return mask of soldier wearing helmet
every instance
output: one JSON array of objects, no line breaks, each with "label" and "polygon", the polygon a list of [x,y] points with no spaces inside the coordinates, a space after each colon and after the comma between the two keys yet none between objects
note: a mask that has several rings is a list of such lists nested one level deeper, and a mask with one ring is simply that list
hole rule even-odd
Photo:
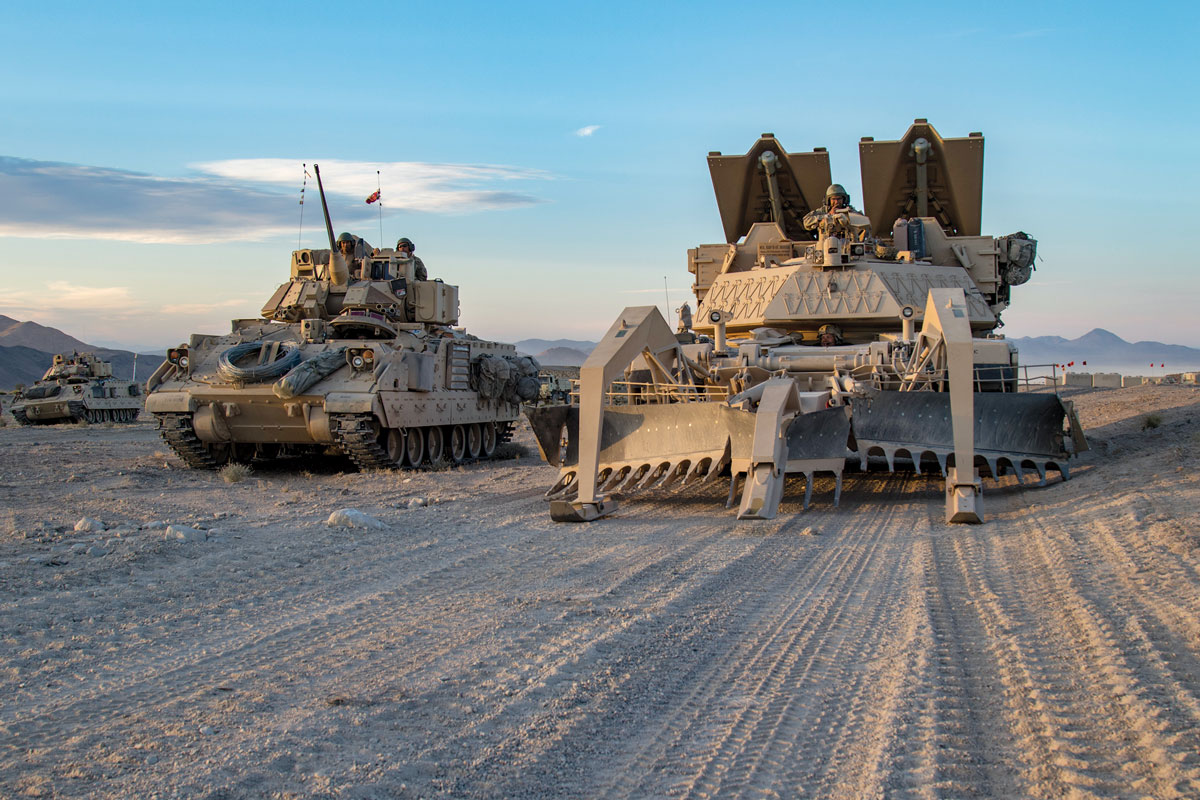
[{"label": "soldier wearing helmet", "polygon": [[844,341],[840,327],[834,324],[825,324],[820,327],[818,331],[818,345],[825,347],[844,344]]},{"label": "soldier wearing helmet", "polygon": [[428,279],[427,271],[425,266],[420,258],[415,256],[415,245],[408,237],[403,237],[396,243],[396,250],[400,258],[405,259],[412,259],[414,266],[414,274],[415,280],[424,281]]},{"label": "soldier wearing helmet", "polygon": [[806,230],[816,230],[822,221],[834,213],[859,213],[850,206],[850,196],[841,184],[830,184],[826,191],[824,203],[822,207],[809,212],[803,219],[803,224]]},{"label": "soldier wearing helmet", "polygon": [[336,241],[337,249],[344,259],[349,270],[351,277],[357,277],[356,269],[360,255],[359,250],[359,238],[347,232],[343,232],[338,237]]}]

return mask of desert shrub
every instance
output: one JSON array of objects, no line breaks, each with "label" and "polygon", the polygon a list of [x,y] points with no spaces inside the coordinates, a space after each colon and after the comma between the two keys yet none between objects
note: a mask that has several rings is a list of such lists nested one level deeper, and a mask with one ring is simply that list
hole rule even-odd
[{"label": "desert shrub", "polygon": [[219,474],[226,483],[233,484],[241,482],[250,476],[252,472],[252,468],[248,464],[234,463],[229,463],[220,470]]},{"label": "desert shrub", "polygon": [[1143,418],[1141,428],[1144,431],[1158,428],[1162,425],[1163,419],[1161,415],[1157,413],[1150,413]]}]

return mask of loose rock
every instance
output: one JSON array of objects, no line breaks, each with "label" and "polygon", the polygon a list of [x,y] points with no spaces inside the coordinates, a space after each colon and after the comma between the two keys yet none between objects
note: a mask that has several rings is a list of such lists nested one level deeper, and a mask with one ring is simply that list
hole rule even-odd
[{"label": "loose rock", "polygon": [[330,527],[341,527],[382,530],[388,527],[379,520],[356,509],[343,509],[332,512],[326,523]]},{"label": "loose rock", "polygon": [[74,530],[78,532],[105,531],[107,526],[101,521],[97,519],[83,517],[74,526]]},{"label": "loose rock", "polygon": [[203,541],[208,537],[205,531],[181,525],[172,525],[167,528],[166,534],[166,538],[171,539],[176,539],[189,542]]}]

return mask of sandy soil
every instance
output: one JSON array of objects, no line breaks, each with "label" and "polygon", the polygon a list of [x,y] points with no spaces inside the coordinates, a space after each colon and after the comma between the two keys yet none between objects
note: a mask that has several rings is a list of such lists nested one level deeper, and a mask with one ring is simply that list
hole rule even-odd
[{"label": "sandy soil", "polygon": [[[1200,797],[1200,392],[1189,387],[1147,387],[1075,394],[1095,449],[1076,464],[1070,481],[1039,488],[985,485],[986,525],[946,527],[939,481],[909,474],[848,476],[840,509],[831,508],[831,484],[820,482],[812,510],[800,512],[796,488],[777,521],[738,524],[723,506],[723,488],[629,501],[613,519],[587,526],[552,525],[541,496],[555,473],[532,454],[442,472],[365,474],[262,468],[239,484],[181,467],[146,422],[124,427],[0,428],[0,797],[287,798],[466,797],[1163,798]],[[325,519],[342,507],[362,510],[387,524],[381,531],[331,528]],[[106,531],[74,531],[82,516],[101,520]],[[206,530],[180,539],[163,524]],[[1151,410],[1162,424],[1141,430]]]}]

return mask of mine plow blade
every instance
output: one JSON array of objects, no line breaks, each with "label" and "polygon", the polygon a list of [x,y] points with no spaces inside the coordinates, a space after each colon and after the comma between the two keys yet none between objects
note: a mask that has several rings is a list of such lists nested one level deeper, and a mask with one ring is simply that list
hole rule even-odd
[{"label": "mine plow blade", "polygon": [[[975,464],[985,465],[993,478],[997,479],[1008,469],[1023,483],[1026,473],[1036,473],[1040,484],[1045,484],[1047,468],[1057,469],[1064,480],[1069,479],[1063,424],[1070,412],[1057,396],[1036,394],[974,393]],[[867,469],[868,456],[879,455],[886,459],[889,470],[894,470],[897,457],[908,458],[917,472],[921,472],[923,459],[935,459],[942,476],[948,476],[948,463],[953,461],[954,447],[950,394],[930,392],[881,392],[873,397],[852,399],[852,427],[862,468]]]},{"label": "mine plow blade", "polygon": [[[603,497],[622,496],[657,488],[679,488],[712,481],[729,461],[730,428],[749,427],[753,419],[740,421],[733,410],[714,404],[687,403],[607,408],[604,414],[600,442],[600,454],[595,486],[597,495]],[[543,456],[549,462],[560,466],[560,476],[545,496],[552,502],[551,514],[557,520],[566,512],[561,503],[570,504],[579,494],[579,407],[557,406],[531,409],[526,413]]]}]

